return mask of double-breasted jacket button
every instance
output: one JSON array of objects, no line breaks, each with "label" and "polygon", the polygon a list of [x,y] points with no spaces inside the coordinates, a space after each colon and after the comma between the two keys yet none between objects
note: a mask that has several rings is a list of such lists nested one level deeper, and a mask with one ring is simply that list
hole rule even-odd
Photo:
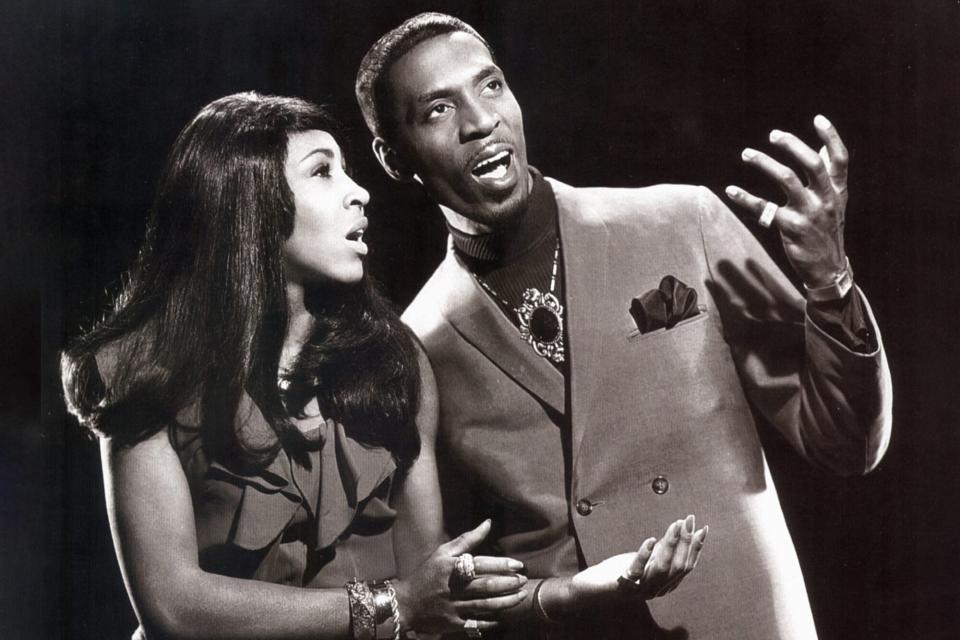
[{"label": "double-breasted jacket button", "polygon": [[582,516],[586,516],[590,514],[593,510],[593,504],[589,500],[583,499],[579,499],[576,504],[576,509],[578,513]]},{"label": "double-breasted jacket button", "polygon": [[659,475],[652,481],[651,486],[653,492],[659,495],[665,494],[669,488],[669,482],[667,478],[663,475]]}]

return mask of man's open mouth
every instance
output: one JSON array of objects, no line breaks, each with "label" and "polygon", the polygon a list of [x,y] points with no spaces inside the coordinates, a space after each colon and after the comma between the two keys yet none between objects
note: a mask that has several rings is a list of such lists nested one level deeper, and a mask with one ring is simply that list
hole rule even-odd
[{"label": "man's open mouth", "polygon": [[505,176],[512,163],[512,153],[508,150],[504,150],[485,160],[477,164],[471,171],[474,176],[483,180],[497,180]]}]

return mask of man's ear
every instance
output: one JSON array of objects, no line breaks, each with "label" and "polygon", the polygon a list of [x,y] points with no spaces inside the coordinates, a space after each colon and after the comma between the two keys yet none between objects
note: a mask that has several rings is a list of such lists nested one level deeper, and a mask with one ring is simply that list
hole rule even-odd
[{"label": "man's ear", "polygon": [[403,182],[411,182],[414,178],[414,173],[407,168],[400,158],[398,153],[382,138],[378,136],[373,141],[372,146],[375,156],[387,174],[396,181]]}]

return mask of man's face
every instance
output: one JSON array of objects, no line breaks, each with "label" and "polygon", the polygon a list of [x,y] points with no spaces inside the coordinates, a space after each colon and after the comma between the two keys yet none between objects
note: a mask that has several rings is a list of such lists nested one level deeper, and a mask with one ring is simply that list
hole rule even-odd
[{"label": "man's face", "polygon": [[396,138],[390,141],[407,167],[417,175],[434,200],[473,221],[488,226],[496,226],[514,219],[524,211],[530,187],[521,109],[484,44],[470,34],[455,32],[425,40],[402,57],[391,67],[387,80],[392,88]]}]

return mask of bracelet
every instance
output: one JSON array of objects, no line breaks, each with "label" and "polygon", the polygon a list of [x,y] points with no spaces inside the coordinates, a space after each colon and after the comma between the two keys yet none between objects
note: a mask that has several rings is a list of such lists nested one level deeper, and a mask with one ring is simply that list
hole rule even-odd
[{"label": "bracelet", "polygon": [[374,598],[369,586],[365,582],[351,581],[346,584],[345,588],[348,596],[351,622],[352,638],[356,640],[376,640],[376,631]]},{"label": "bracelet", "polygon": [[374,611],[375,638],[399,640],[400,636],[400,628],[399,607],[395,590],[389,579],[381,582],[374,582],[370,586]]},{"label": "bracelet", "polygon": [[537,586],[534,591],[532,601],[533,599],[533,607],[536,617],[540,619],[540,620],[549,624],[556,624],[557,622],[548,615],[543,606],[540,596],[541,589],[548,579],[543,579]]},{"label": "bracelet", "polygon": [[804,285],[808,300],[815,302],[826,302],[838,300],[844,298],[853,286],[853,272],[848,258],[845,258],[844,268],[834,276],[834,281],[830,284],[822,287],[810,288]]}]

